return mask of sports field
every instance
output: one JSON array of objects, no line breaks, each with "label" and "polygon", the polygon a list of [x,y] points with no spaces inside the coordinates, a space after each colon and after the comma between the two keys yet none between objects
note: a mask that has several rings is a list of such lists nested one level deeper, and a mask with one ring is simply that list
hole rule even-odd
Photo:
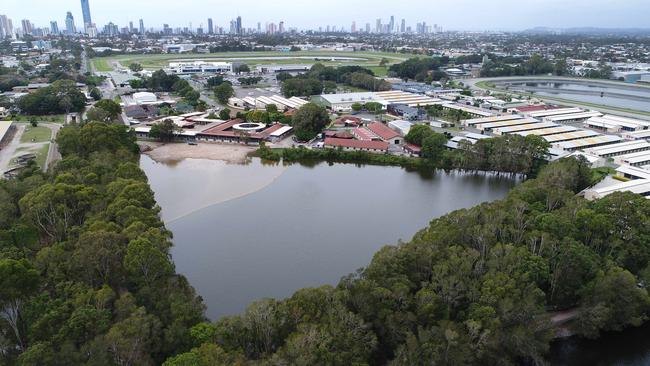
[{"label": "sports field", "polygon": [[[169,62],[181,60],[225,61],[245,63],[251,66],[262,65],[305,64],[312,64],[318,62],[331,66],[359,65],[372,69],[377,75],[382,76],[386,74],[388,65],[401,62],[413,56],[396,53],[372,52],[306,51],[297,52],[231,52],[204,54],[190,54],[120,55],[108,57],[101,57],[92,59],[95,70],[101,72],[111,71],[118,65],[126,69],[130,63],[139,63],[147,70],[155,70],[167,67]],[[378,66],[383,58],[388,59],[388,64],[385,68]]]}]

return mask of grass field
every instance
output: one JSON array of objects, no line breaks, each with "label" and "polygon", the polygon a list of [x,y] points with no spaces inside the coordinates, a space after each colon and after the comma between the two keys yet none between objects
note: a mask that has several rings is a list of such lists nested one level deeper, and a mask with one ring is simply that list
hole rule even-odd
[{"label": "grass field", "polygon": [[110,64],[110,58],[95,58],[91,60],[91,61],[94,67],[95,71],[100,72],[106,72],[113,71],[113,67]]},{"label": "grass field", "polygon": [[28,121],[33,117],[39,122],[48,122],[61,123],[65,123],[65,115],[63,114],[57,114],[53,115],[38,115],[34,116],[29,115],[17,115],[13,120],[17,122],[26,121]]},{"label": "grass field", "polygon": [[[145,69],[153,70],[166,67],[170,61],[175,60],[235,61],[245,63],[253,66],[257,65],[284,64],[312,64],[318,61],[329,66],[357,65],[371,68],[380,76],[385,76],[387,68],[379,66],[381,59],[386,58],[390,64],[401,62],[413,56],[403,54],[379,52],[348,52],[326,51],[300,51],[298,52],[230,52],[206,54],[179,54],[131,55],[120,55],[102,58],[93,58],[92,62],[96,71],[104,72],[113,70],[112,62],[117,61],[125,68],[132,62],[140,63]],[[355,58],[352,60],[332,60],[332,57],[338,57]],[[282,57],[287,59],[273,59],[273,57]],[[253,57],[254,59],[235,59]]]},{"label": "grass field", "polygon": [[47,127],[40,127],[42,126],[37,127],[27,126],[24,132],[21,137],[20,142],[25,143],[36,142],[34,143],[46,142],[51,139],[51,130]]},{"label": "grass field", "polygon": [[43,168],[44,166],[49,152],[50,144],[46,144],[43,146],[35,152],[36,154],[36,162],[39,167]]}]

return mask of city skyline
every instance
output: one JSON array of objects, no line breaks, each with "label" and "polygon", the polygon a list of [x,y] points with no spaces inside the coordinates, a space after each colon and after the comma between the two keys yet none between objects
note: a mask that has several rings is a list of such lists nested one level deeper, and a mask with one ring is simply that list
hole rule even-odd
[{"label": "city skyline", "polygon": [[[644,15],[650,11],[650,3],[642,0],[632,0],[617,4],[604,0],[584,0],[572,1],[570,5],[560,0],[541,1],[537,0],[529,1],[524,8],[518,0],[497,0],[488,4],[467,0],[460,0],[451,5],[446,3],[419,4],[413,0],[406,0],[412,7],[400,6],[398,11],[389,4],[373,4],[368,0],[359,1],[352,5],[340,0],[333,0],[326,4],[297,4],[282,0],[295,11],[279,11],[273,8],[286,8],[275,2],[271,5],[261,2],[242,8],[233,6],[231,11],[225,11],[222,2],[199,0],[187,0],[181,3],[164,0],[156,2],[156,7],[166,9],[161,13],[152,12],[148,2],[128,2],[124,0],[105,1],[97,0],[90,3],[90,12],[98,29],[110,22],[122,27],[143,18],[149,28],[161,29],[164,23],[174,27],[187,27],[208,29],[208,18],[212,18],[214,27],[229,28],[230,21],[242,17],[242,28],[247,29],[256,28],[257,23],[284,22],[286,28],[313,29],[329,26],[349,29],[352,22],[357,23],[357,29],[363,29],[366,22],[374,25],[375,19],[381,19],[383,24],[389,24],[392,15],[394,28],[400,29],[402,19],[406,19],[407,25],[415,29],[417,23],[438,24],[449,30],[522,30],[538,27],[564,28],[571,27],[602,27],[605,23],[607,28],[648,28]],[[51,21],[62,22],[69,10],[75,19],[77,29],[84,29],[84,16],[80,0],[64,0],[53,3],[42,0],[6,0],[2,12],[13,19],[28,19],[37,27],[47,27]],[[332,9],[346,9],[335,16],[322,14],[333,14]],[[130,11],[124,12],[126,6]]]}]

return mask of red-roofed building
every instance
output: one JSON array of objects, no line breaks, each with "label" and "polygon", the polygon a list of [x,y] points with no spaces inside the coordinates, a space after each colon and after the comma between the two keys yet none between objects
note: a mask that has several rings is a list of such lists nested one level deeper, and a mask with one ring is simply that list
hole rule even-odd
[{"label": "red-roofed building", "polygon": [[382,141],[364,141],[348,139],[326,138],[323,145],[327,148],[342,148],[343,150],[354,151],[364,151],[376,153],[388,153],[389,143]]},{"label": "red-roofed building", "polygon": [[381,140],[379,137],[366,128],[361,127],[359,128],[355,128],[351,130],[352,134],[355,138],[359,140],[366,141]]},{"label": "red-roofed building", "polygon": [[404,146],[404,151],[410,155],[419,156],[421,155],[421,148],[420,146],[409,143],[406,143]]},{"label": "red-roofed building", "polygon": [[238,124],[244,123],[243,119],[235,119],[223,123],[205,130],[197,134],[195,138],[199,141],[220,142],[242,143],[245,137],[247,142],[258,143],[263,140],[271,138],[273,133],[282,129],[285,125],[278,123],[271,125],[263,130],[256,132],[250,132],[246,133],[234,130],[233,127]]},{"label": "red-roofed building", "polygon": [[363,122],[361,118],[347,115],[339,118],[334,122],[334,126],[341,127],[356,127],[360,126],[364,123]]},{"label": "red-roofed building", "polygon": [[562,108],[560,106],[550,105],[531,105],[529,106],[524,106],[512,108],[510,111],[521,113],[527,113],[546,110],[550,110]]},{"label": "red-roofed building", "polygon": [[373,122],[367,126],[368,130],[369,130],[377,136],[383,141],[387,142],[392,145],[401,145],[403,142],[402,137],[395,131],[384,124],[380,122]]}]

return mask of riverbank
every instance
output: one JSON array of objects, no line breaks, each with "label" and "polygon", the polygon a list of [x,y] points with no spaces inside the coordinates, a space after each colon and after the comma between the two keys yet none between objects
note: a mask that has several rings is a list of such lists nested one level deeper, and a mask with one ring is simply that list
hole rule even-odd
[{"label": "riverbank", "polygon": [[247,161],[249,154],[255,152],[256,148],[250,146],[226,144],[206,143],[202,143],[195,145],[191,145],[183,143],[171,143],[145,142],[137,142],[143,154],[147,155],[157,162],[164,163],[176,163],[185,159],[203,159],[224,161],[231,164],[241,164]]}]

